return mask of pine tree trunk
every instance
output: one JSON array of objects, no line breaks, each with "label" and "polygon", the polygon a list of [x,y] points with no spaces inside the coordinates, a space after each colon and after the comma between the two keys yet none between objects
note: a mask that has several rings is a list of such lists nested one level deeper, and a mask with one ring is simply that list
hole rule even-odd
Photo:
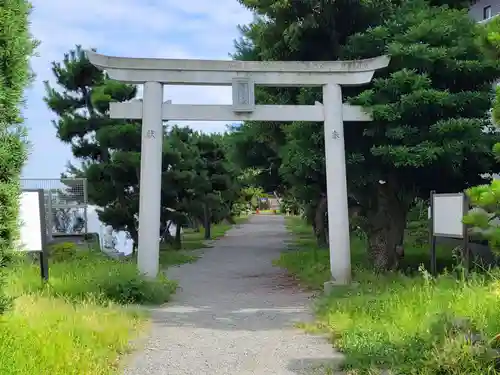
[{"label": "pine tree trunk", "polygon": [[367,235],[368,239],[367,243],[369,259],[374,269],[379,272],[382,272],[396,269],[403,254],[402,247],[404,239],[404,234],[406,226],[406,217],[409,209],[409,205],[399,199],[397,195],[397,190],[393,189],[387,184],[384,185],[380,184],[377,194],[376,203],[368,213],[367,217],[368,221]]},{"label": "pine tree trunk", "polygon": [[315,233],[317,241],[318,246],[322,247],[326,247],[328,244],[326,218],[325,220],[327,209],[327,199],[326,195],[322,195],[320,199],[319,203],[315,210],[314,223]]},{"label": "pine tree trunk", "polygon": [[181,249],[182,245],[181,234],[181,228],[182,228],[180,224],[176,224],[176,230],[174,243],[174,247],[177,249]]},{"label": "pine tree trunk", "polygon": [[206,240],[210,240],[211,238],[211,229],[210,210],[208,204],[204,204],[204,239]]},{"label": "pine tree trunk", "polygon": [[202,223],[202,222],[198,217],[194,217],[193,220],[193,226],[194,232],[199,233],[200,231],[200,227]]},{"label": "pine tree trunk", "polygon": [[384,224],[372,229],[367,233],[368,237],[368,252],[370,261],[374,269],[379,272],[382,272],[396,269],[403,254],[399,250],[403,242],[404,230],[401,226],[391,225],[386,222]]},{"label": "pine tree trunk", "polygon": [[132,253],[134,256],[137,252],[138,244],[138,232],[135,226],[136,225],[131,225],[127,227],[127,229],[130,234],[134,244],[133,245]]}]

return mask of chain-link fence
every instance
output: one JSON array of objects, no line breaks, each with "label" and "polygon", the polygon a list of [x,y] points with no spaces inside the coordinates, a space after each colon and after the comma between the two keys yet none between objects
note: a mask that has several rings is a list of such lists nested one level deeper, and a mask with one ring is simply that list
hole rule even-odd
[{"label": "chain-link fence", "polygon": [[55,236],[61,235],[84,234],[88,232],[87,227],[88,219],[87,215],[88,205],[87,182],[86,178],[65,178],[61,179],[21,179],[21,185],[22,189],[44,189],[47,230],[47,234],[49,241]]}]

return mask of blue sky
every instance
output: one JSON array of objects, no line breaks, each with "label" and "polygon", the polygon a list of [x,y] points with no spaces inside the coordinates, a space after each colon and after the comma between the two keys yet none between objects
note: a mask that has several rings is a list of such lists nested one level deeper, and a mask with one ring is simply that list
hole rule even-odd
[{"label": "blue sky", "polygon": [[[23,178],[58,178],[69,160],[73,160],[70,148],[57,139],[51,120],[55,118],[43,101],[44,91],[43,80],[53,81],[50,62],[62,60],[64,53],[79,44],[86,48],[97,48],[99,53],[121,56],[142,57],[227,59],[233,51],[233,40],[238,36],[237,25],[248,23],[253,17],[235,0],[88,0],[31,0],[34,8],[31,18],[32,33],[41,43],[36,56],[32,58],[32,67],[37,76],[33,86],[26,91],[26,108],[23,112],[29,132],[29,137],[32,147],[29,159],[23,171]],[[166,86],[164,98],[178,104],[231,104],[231,92],[229,87],[191,87]],[[206,122],[184,123],[197,130],[211,132],[224,130],[226,123]]]}]

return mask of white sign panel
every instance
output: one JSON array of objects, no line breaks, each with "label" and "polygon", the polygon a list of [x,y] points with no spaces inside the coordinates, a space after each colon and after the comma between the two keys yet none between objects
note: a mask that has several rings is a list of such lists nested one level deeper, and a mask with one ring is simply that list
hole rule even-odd
[{"label": "white sign panel", "polygon": [[42,219],[40,209],[40,196],[38,191],[23,191],[20,197],[20,240],[19,249],[23,251],[43,251],[43,234]]},{"label": "white sign panel", "polygon": [[433,232],[435,236],[462,238],[464,227],[462,221],[464,214],[464,193],[457,193],[455,194],[433,194]]}]

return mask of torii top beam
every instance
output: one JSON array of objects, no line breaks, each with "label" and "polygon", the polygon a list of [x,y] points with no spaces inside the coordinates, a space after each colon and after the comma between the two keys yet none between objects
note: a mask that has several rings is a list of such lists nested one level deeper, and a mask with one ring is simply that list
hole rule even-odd
[{"label": "torii top beam", "polygon": [[110,78],[120,81],[133,84],[141,84],[147,82],[159,82],[164,84],[181,85],[231,85],[233,78],[251,76],[252,80],[256,85],[267,86],[313,87],[331,83],[349,86],[365,84],[371,81],[375,70],[387,67],[390,61],[389,56],[381,56],[369,59],[348,61],[313,61],[309,62],[295,61],[280,62],[272,61],[201,60],[185,59],[135,58],[118,57],[102,55],[91,51],[85,51],[89,60],[94,66],[106,71]]}]

